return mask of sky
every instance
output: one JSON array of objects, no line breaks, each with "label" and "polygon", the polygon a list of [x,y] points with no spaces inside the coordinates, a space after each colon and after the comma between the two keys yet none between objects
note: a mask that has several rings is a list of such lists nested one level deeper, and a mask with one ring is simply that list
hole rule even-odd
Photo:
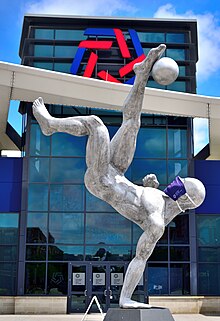
[{"label": "sky", "polygon": [[[190,1],[182,0],[175,1],[163,0],[85,0],[81,1],[77,0],[12,0],[1,0],[0,5],[0,61],[15,63],[20,63],[20,59],[18,53],[24,13],[52,14],[111,16],[145,18],[182,18],[197,19],[198,25],[199,57],[199,61],[197,65],[197,93],[201,95],[220,97],[220,91],[219,87],[220,81],[220,0],[192,0]],[[197,151],[201,149],[208,140],[207,120],[200,119],[195,121],[195,142]],[[9,120],[18,131],[20,130],[19,123],[17,119],[17,104],[13,103],[10,110]]]}]

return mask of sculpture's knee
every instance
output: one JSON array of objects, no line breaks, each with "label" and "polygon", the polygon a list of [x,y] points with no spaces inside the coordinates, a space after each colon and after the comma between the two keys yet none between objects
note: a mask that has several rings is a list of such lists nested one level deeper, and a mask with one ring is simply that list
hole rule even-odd
[{"label": "sculpture's knee", "polygon": [[162,236],[163,235],[165,230],[165,226],[161,224],[154,224],[156,225],[152,226],[151,231],[152,238],[151,238],[153,242],[157,242]]}]

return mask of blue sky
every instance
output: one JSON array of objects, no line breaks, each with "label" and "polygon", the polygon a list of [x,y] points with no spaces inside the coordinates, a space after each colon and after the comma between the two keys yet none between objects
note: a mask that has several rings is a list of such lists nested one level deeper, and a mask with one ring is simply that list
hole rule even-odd
[{"label": "blue sky", "polygon": [[[94,15],[115,16],[153,18],[190,18],[197,19],[198,23],[199,41],[199,62],[197,66],[197,93],[202,95],[213,96],[220,96],[220,91],[219,87],[220,81],[220,0],[194,0],[190,1],[182,0],[175,1],[163,0],[138,0],[134,1],[128,0],[86,0],[82,1],[76,0],[13,0],[1,0],[0,11],[1,18],[0,23],[0,60],[15,63],[20,63],[18,52],[23,19],[24,13],[33,13],[79,15]],[[197,127],[195,139],[198,139],[197,146],[199,149],[207,138],[207,130],[203,120],[199,120]],[[13,125],[18,124],[16,117],[16,105],[13,105],[10,115],[10,120]],[[20,127],[16,125],[17,130]]]}]

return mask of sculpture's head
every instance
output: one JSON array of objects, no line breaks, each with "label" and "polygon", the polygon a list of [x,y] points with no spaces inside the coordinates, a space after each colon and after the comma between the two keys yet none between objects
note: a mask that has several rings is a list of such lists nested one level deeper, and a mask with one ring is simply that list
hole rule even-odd
[{"label": "sculpture's head", "polygon": [[206,193],[205,188],[203,184],[199,179],[193,178],[188,177],[186,178],[180,178],[183,183],[186,190],[185,194],[178,198],[177,202],[181,210],[184,211],[188,209],[192,209],[196,208],[202,204],[205,198]]}]

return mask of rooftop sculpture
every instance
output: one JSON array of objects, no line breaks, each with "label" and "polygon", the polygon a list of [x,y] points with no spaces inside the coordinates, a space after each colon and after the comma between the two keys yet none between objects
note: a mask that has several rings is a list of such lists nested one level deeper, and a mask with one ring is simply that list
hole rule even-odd
[{"label": "rooftop sculpture", "polygon": [[[156,48],[152,49],[144,60],[133,67],[136,75],[135,82],[124,104],[123,111],[123,122],[114,137],[110,140],[107,128],[98,116],[79,116],[60,119],[52,117],[48,112],[41,98],[36,99],[33,105],[33,113],[45,135],[51,135],[56,132],[64,132],[76,136],[82,136],[89,135],[86,150],[86,159],[87,169],[85,175],[85,185],[92,194],[108,203],[119,213],[138,225],[143,231],[137,245],[135,258],[129,264],[122,289],[119,304],[121,308],[151,308],[149,304],[132,301],[132,295],[143,273],[147,261],[154,249],[157,242],[163,234],[165,228],[180,212],[198,207],[203,201],[205,197],[205,189],[202,183],[194,178],[183,178],[177,177],[175,181],[170,184],[164,192],[158,189],[159,183],[155,175],[151,173],[143,178],[143,186],[138,186],[129,181],[124,174],[132,162],[136,146],[137,135],[140,127],[140,119],[145,87],[152,68],[159,59],[165,50],[166,45],[161,45]],[[167,83],[173,80],[173,76],[167,73]]]}]

